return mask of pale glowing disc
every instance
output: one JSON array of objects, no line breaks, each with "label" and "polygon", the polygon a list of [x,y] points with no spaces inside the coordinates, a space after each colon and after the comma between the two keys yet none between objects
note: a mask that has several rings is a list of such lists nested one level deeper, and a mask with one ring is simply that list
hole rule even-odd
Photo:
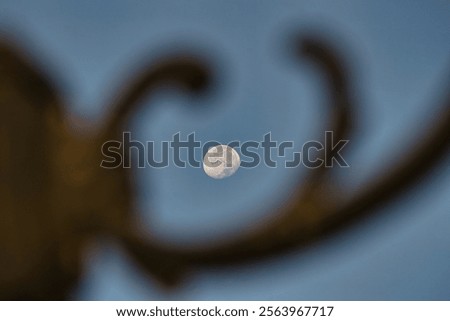
[{"label": "pale glowing disc", "polygon": [[206,174],[211,177],[215,179],[222,179],[230,176],[234,174],[238,169],[240,165],[240,157],[238,153],[232,147],[225,145],[218,145],[210,148],[204,157],[203,162],[203,168]]}]

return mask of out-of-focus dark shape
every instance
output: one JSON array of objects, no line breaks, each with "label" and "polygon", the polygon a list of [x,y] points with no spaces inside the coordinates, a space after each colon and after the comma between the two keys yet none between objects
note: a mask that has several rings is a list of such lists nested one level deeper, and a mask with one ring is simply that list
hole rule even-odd
[{"label": "out-of-focus dark shape", "polygon": [[[130,170],[124,168],[106,169],[99,166],[102,157],[101,146],[105,141],[120,138],[130,116],[137,111],[142,100],[160,87],[173,87],[194,94],[206,92],[211,84],[211,72],[206,62],[185,54],[168,57],[146,68],[128,83],[109,109],[112,113],[102,126],[88,135],[79,136],[65,125],[62,103],[53,87],[12,45],[4,43],[0,45],[0,238],[0,299],[65,299],[80,275],[81,257],[84,245],[95,235],[104,234],[117,238],[140,265],[151,275],[166,285],[175,286],[188,270],[214,265],[221,266],[257,260],[277,255],[289,249],[302,248],[371,214],[378,208],[413,186],[447,153],[450,140],[450,97],[444,97],[441,115],[438,122],[416,147],[377,181],[367,183],[366,188],[354,195],[340,190],[335,199],[330,198],[327,176],[332,169],[324,167],[311,170],[304,184],[298,186],[290,201],[274,214],[272,223],[256,226],[239,236],[223,243],[199,248],[182,248],[165,245],[142,232],[133,220],[133,189]],[[351,80],[343,58],[320,37],[305,37],[296,40],[298,47],[298,58],[313,62],[326,77],[329,94],[328,125],[322,129],[333,131],[336,139],[350,139],[355,105],[351,98]]]},{"label": "out-of-focus dark shape", "polygon": [[57,157],[57,135],[62,122],[60,111],[62,106],[57,94],[46,79],[39,74],[11,45],[4,43],[0,45],[0,204],[0,297],[4,299],[55,299],[64,297],[78,274],[78,241],[64,235],[58,224],[60,220],[57,213],[53,209],[55,202],[53,191],[59,178],[54,174],[54,164]]}]

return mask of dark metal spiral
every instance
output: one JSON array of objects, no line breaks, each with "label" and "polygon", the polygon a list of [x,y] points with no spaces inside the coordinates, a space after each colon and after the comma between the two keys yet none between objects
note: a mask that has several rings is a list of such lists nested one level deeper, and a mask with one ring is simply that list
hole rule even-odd
[{"label": "dark metal spiral", "polygon": [[[309,171],[306,179],[295,188],[289,201],[272,214],[272,219],[226,241],[202,247],[177,247],[163,243],[142,231],[135,224],[133,209],[134,188],[130,170],[125,168],[105,169],[100,167],[102,144],[107,140],[120,138],[130,117],[141,108],[142,102],[162,87],[173,87],[194,95],[206,93],[213,83],[214,72],[206,62],[192,55],[182,54],[165,58],[145,68],[125,85],[108,109],[111,113],[108,119],[94,131],[81,134],[67,126],[62,102],[50,81],[9,43],[1,43],[0,48],[0,218],[0,299],[65,299],[80,276],[82,255],[85,248],[95,236],[102,234],[116,237],[127,251],[148,273],[165,285],[175,286],[187,272],[206,267],[236,265],[279,255],[285,251],[304,248],[373,214],[378,209],[419,183],[421,179],[447,154],[450,140],[450,98],[448,91],[441,99],[441,116],[422,137],[421,143],[407,153],[396,165],[389,168],[355,194],[344,191],[335,192],[335,198],[330,198],[329,174],[334,169],[323,166]],[[353,84],[344,57],[334,50],[323,37],[311,36],[294,40],[297,46],[295,59],[312,62],[327,79],[326,89],[329,93],[327,126],[321,129],[333,131],[336,139],[351,139],[353,132],[357,105],[352,99]]]}]

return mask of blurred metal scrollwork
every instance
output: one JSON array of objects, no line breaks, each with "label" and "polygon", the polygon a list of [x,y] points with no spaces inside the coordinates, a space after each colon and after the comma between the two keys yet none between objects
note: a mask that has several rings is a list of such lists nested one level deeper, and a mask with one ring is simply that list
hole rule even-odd
[{"label": "blurred metal scrollwork", "polygon": [[[80,278],[82,253],[93,238],[101,233],[116,238],[145,271],[165,285],[175,286],[190,271],[203,267],[235,265],[278,255],[288,250],[303,248],[366,217],[415,185],[440,160],[447,155],[450,138],[450,100],[448,88],[441,100],[441,115],[424,135],[422,140],[399,161],[355,194],[341,191],[331,198],[327,179],[331,168],[322,167],[309,172],[308,177],[299,183],[289,202],[272,214],[273,221],[255,227],[232,239],[202,247],[177,247],[165,244],[140,230],[133,218],[133,184],[129,168],[104,169],[99,166],[101,159],[101,145],[107,140],[120,138],[127,122],[132,114],[136,113],[143,99],[164,86],[171,86],[195,95],[207,92],[213,82],[213,72],[206,61],[187,55],[169,56],[146,67],[126,84],[108,109],[112,112],[105,122],[93,132],[80,134],[67,125],[63,102],[47,77],[26,58],[9,42],[0,43],[0,299],[65,299]],[[296,58],[314,63],[326,78],[329,94],[327,127],[322,130],[332,130],[337,139],[350,139],[353,127],[355,103],[351,98],[352,86],[345,60],[321,36],[304,36],[293,40],[296,46]]]}]

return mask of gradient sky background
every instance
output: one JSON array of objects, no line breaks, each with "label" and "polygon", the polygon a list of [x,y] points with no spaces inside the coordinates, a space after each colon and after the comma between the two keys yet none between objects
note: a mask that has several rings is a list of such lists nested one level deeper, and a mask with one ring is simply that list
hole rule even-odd
[{"label": "gradient sky background", "polygon": [[[448,74],[450,51],[450,3],[444,0],[372,1],[252,1],[140,1],[0,0],[0,35],[16,36],[25,49],[30,50],[58,82],[72,113],[98,121],[108,113],[107,103],[115,91],[140,64],[172,51],[188,48],[208,57],[216,66],[218,89],[214,95],[193,101],[174,93],[163,93],[157,97],[156,107],[137,115],[130,125],[135,139],[160,141],[169,139],[179,131],[184,138],[193,131],[200,141],[216,140],[222,143],[233,141],[260,140],[269,130],[275,140],[293,140],[299,147],[308,139],[316,139],[324,119],[324,90],[320,74],[311,65],[294,63],[286,51],[289,32],[320,31],[347,53],[355,86],[355,98],[359,103],[357,133],[346,158],[352,167],[338,171],[334,182],[338,188],[354,191],[381,171],[417,141],[437,112],[432,100],[450,84],[441,82]],[[117,244],[109,240],[101,240],[85,257],[86,274],[74,295],[74,299],[162,299],[166,300],[227,299],[331,300],[362,299],[450,299],[450,170],[448,157],[418,189],[380,211],[381,215],[306,251],[232,270],[200,271],[175,291],[162,291],[153,280],[146,278]],[[136,203],[137,211],[152,233],[169,242],[201,244],[226,237],[267,216],[267,210],[278,205],[303,171],[299,169],[269,168],[262,165],[254,169],[241,169],[231,178],[221,181],[212,180],[200,169],[171,167],[158,170],[139,170],[135,176],[139,190]]]}]

